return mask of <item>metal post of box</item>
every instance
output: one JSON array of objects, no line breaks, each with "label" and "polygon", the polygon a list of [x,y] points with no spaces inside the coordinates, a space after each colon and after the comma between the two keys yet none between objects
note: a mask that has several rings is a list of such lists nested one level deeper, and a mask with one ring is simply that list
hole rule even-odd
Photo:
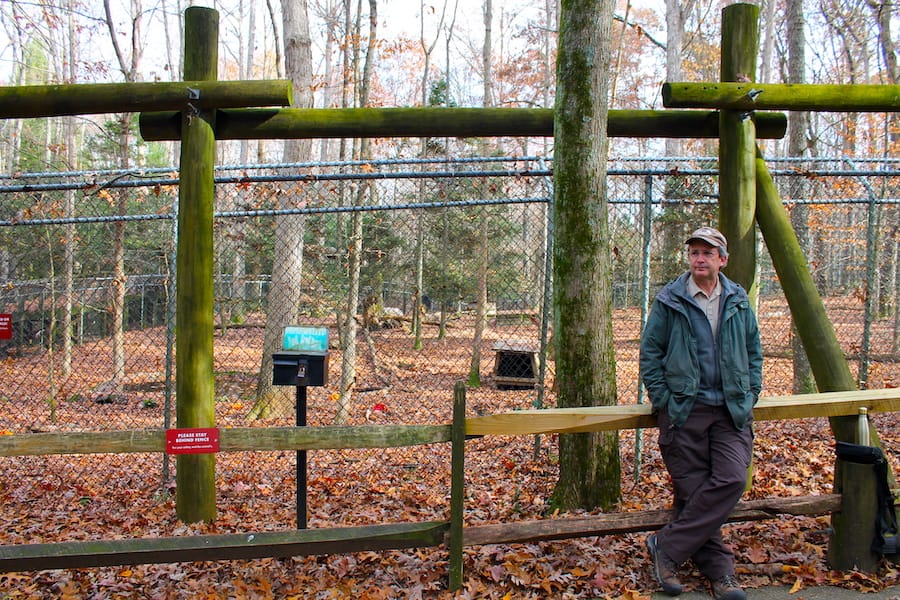
[{"label": "metal post of box", "polygon": [[[282,351],[273,354],[273,385],[294,385],[296,390],[296,426],[307,426],[307,386],[323,386],[327,384],[328,366],[328,352],[312,352]],[[296,455],[296,497],[297,529],[307,529],[307,450],[297,450]]]}]

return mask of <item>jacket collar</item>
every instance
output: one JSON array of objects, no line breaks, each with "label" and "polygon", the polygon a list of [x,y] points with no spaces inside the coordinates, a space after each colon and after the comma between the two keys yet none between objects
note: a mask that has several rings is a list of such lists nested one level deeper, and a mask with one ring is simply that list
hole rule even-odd
[{"label": "jacket collar", "polygon": [[[677,278],[669,285],[664,287],[658,295],[660,301],[676,308],[682,309],[682,303],[688,300],[690,296],[687,285],[691,272],[687,271]],[[724,274],[720,273],[719,277],[722,288],[722,301],[727,303],[733,300],[740,300],[746,297],[742,287],[727,278]]]}]

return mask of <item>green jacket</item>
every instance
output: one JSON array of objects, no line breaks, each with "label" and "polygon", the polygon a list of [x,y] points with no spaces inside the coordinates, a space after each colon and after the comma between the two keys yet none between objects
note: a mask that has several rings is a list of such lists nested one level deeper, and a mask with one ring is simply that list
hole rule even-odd
[{"label": "green jacket", "polygon": [[[691,302],[686,285],[690,273],[686,273],[662,289],[655,299],[641,339],[640,354],[640,372],[654,411],[666,409],[675,428],[683,425],[691,411],[696,397],[700,375],[696,341],[685,303]],[[722,289],[722,312],[720,317],[717,342],[725,403],[738,430],[742,430],[751,417],[752,410],[761,391],[763,358],[757,321],[743,288],[720,274]]]}]

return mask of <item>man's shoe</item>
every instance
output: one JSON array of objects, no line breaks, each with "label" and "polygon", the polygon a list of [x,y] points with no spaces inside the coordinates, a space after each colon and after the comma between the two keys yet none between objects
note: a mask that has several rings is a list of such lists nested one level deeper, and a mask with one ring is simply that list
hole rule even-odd
[{"label": "man's shoe", "polygon": [[727,575],[711,582],[713,596],[718,600],[746,600],[747,596],[738,583],[736,579],[733,575]]},{"label": "man's shoe", "polygon": [[682,591],[682,586],[675,573],[678,565],[670,558],[663,551],[658,545],[657,536],[654,534],[649,536],[646,541],[646,546],[651,558],[653,562],[653,569],[656,580],[663,589],[664,592],[671,596],[678,596]]}]

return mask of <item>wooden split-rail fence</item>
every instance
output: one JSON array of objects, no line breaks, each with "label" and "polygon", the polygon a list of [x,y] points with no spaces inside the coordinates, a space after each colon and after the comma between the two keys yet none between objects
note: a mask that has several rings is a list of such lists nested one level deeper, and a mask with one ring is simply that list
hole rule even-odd
[{"label": "wooden split-rail fence", "polygon": [[[656,530],[669,520],[670,510],[658,510],[470,526],[464,527],[465,439],[478,436],[565,433],[656,427],[648,405],[529,410],[465,418],[465,385],[457,384],[454,394],[453,423],[445,425],[416,425],[341,427],[228,428],[220,430],[219,452],[383,448],[444,443],[452,443],[450,521],[404,522],[353,527],[129,539],[99,540],[0,546],[0,572],[139,564],[297,556],[446,545],[449,553],[449,588],[458,590],[463,580],[463,546],[555,540]],[[66,454],[165,452],[165,430],[102,432],[43,433],[0,436],[0,457]],[[862,407],[870,413],[900,411],[900,389],[870,390],[762,398],[753,411],[756,421],[858,415]],[[730,521],[762,520],[784,515],[819,515],[841,512],[842,496],[830,494],[803,497],[775,498],[740,502],[732,514]]]}]

